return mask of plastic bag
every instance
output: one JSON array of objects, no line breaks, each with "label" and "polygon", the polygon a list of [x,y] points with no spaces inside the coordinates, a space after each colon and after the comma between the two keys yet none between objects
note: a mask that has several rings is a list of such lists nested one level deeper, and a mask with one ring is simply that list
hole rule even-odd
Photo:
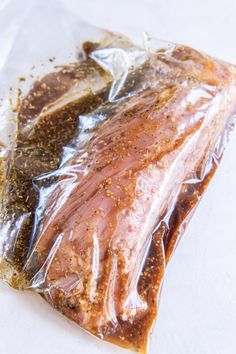
[{"label": "plastic bag", "polygon": [[[147,351],[148,339],[157,315],[159,295],[167,263],[195,208],[217,167],[234,123],[236,110],[236,67],[213,59],[190,48],[145,37],[143,45],[136,45],[123,36],[94,28],[75,18],[62,7],[55,8],[35,1],[18,19],[6,24],[0,44],[4,54],[0,66],[0,78],[4,88],[1,106],[1,199],[0,276],[13,287],[37,291],[54,307],[86,330],[100,338],[143,353]],[[1,18],[6,18],[11,6],[11,2],[2,10]],[[53,21],[55,10],[58,20]]]}]

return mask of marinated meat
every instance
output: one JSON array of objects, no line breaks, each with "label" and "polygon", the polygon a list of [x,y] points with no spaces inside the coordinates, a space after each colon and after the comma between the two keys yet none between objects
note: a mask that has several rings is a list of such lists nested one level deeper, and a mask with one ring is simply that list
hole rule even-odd
[{"label": "marinated meat", "polygon": [[[158,298],[166,264],[176,244],[181,226],[196,204],[215,170],[221,155],[218,147],[220,139],[224,139],[224,131],[236,108],[236,70],[185,47],[176,47],[170,59],[161,53],[153,54],[149,62],[153,70],[148,88],[112,108],[104,123],[100,125],[74,155],[57,172],[57,181],[40,192],[40,206],[37,211],[36,220],[37,228],[35,232],[37,241],[28,264],[38,265],[37,271],[32,280],[33,287],[41,289],[45,298],[57,309],[84,328],[99,337],[136,351],[145,352],[150,332],[157,314]],[[39,177],[38,184],[42,180],[48,176]]]},{"label": "marinated meat", "polygon": [[[192,212],[213,174],[222,155],[221,142],[236,110],[236,71],[234,67],[214,60],[187,47],[173,46],[172,50],[150,53],[145,63],[128,74],[117,96],[111,101],[108,94],[112,84],[112,76],[94,62],[94,56],[77,65],[47,76],[37,83],[23,102],[20,110],[16,145],[9,168],[8,185],[5,189],[5,226],[18,221],[18,229],[12,235],[6,227],[4,232],[11,235],[15,247],[6,251],[9,260],[19,272],[11,282],[14,287],[22,287],[22,278],[31,289],[37,289],[51,305],[85,329],[100,338],[142,353],[146,352],[149,334],[157,315],[159,294],[166,265]],[[87,82],[95,82],[95,89],[87,91]]]}]

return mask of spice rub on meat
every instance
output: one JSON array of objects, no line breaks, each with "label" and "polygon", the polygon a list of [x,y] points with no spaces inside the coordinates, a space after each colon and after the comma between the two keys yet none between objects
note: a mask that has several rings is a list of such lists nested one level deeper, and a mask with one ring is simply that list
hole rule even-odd
[{"label": "spice rub on meat", "polygon": [[[27,218],[22,245],[27,245],[27,254],[19,252],[15,256],[26,260],[23,269],[33,288],[37,288],[49,303],[65,315],[96,336],[124,347],[145,353],[149,334],[157,315],[158,298],[166,264],[177,242],[181,227],[195,206],[214,172],[221,155],[218,148],[220,140],[236,108],[236,76],[234,68],[183,46],[176,46],[168,56],[162,51],[150,54],[148,61],[134,77],[145,82],[145,86],[140,86],[131,79],[124,99],[108,102],[107,89],[100,86],[96,93],[79,99],[39,117],[34,118],[33,128],[28,129],[29,108],[26,102],[40,90],[36,85],[24,102],[19,117],[19,128],[16,152],[13,158],[10,173],[15,198],[20,187],[27,204],[21,204],[13,198],[9,204],[19,215],[26,211]],[[62,74],[57,73],[51,82],[50,91],[57,90],[56,81]],[[110,76],[103,72],[104,87],[111,81]],[[100,117],[99,122],[90,129],[89,122]],[[65,75],[65,92],[72,79]],[[46,94],[42,103],[43,108],[51,96]],[[91,64],[96,73],[100,70],[96,64]],[[47,83],[45,77],[39,87]],[[63,99],[62,92],[55,92]],[[76,78],[80,83],[84,79]],[[67,152],[69,158],[64,158]]]}]

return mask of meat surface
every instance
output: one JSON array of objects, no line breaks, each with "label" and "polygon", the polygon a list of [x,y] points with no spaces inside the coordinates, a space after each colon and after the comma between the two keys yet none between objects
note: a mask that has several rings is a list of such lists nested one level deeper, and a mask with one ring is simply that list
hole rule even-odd
[{"label": "meat surface", "polygon": [[[199,200],[217,166],[222,154],[226,133],[236,110],[236,72],[234,67],[214,60],[187,47],[175,46],[168,55],[163,51],[150,54],[149,60],[135,75],[137,83],[130,77],[124,85],[123,94],[126,98],[110,102],[103,96],[88,110],[81,110],[81,100],[71,103],[48,114],[40,123],[33,116],[34,129],[25,129],[24,117],[29,114],[19,114],[20,127],[18,137],[26,151],[23,155],[18,152],[14,157],[11,171],[18,171],[18,177],[13,179],[19,187],[19,175],[28,182],[23,192],[25,198],[29,186],[36,196],[26,205],[21,206],[20,213],[25,208],[30,217],[26,234],[27,246],[23,271],[32,289],[37,289],[50,304],[89,332],[103,339],[142,353],[146,352],[149,335],[157,315],[159,295],[166,265],[187,222],[193,209]],[[62,120],[63,124],[58,124],[60,117],[70,118],[74,125],[70,137],[54,148],[55,141],[59,141],[60,134],[68,131],[68,120]],[[29,167],[33,160],[29,152],[36,146],[41,160]],[[50,145],[50,122],[58,128],[54,142]],[[46,143],[41,145],[42,134],[47,135]],[[42,160],[42,150],[48,157]],[[50,97],[45,97],[42,108]],[[108,74],[105,85],[111,81]],[[78,121],[78,130],[74,123]]]},{"label": "meat surface", "polygon": [[[41,288],[46,299],[61,312],[87,330],[101,338],[141,352],[145,352],[150,332],[157,313],[158,297],[166,264],[174,248],[179,235],[179,228],[197,202],[215,169],[218,160],[217,149],[219,140],[223,138],[225,129],[236,108],[236,78],[234,69],[212,60],[188,48],[178,46],[172,54],[172,59],[168,60],[159,53],[151,58],[151,65],[156,76],[146,89],[115,107],[104,122],[78,152],[58,171],[59,179],[40,194],[41,208],[38,212],[37,242],[32,254],[37,255],[39,268],[33,279],[33,287]],[[158,74],[160,63],[169,67],[167,76]],[[179,214],[177,222],[173,226],[174,218],[176,210]]]}]

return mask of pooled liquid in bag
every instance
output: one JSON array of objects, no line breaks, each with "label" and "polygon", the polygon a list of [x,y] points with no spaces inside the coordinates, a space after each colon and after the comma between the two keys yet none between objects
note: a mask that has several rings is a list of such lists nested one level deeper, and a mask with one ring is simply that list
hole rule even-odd
[{"label": "pooled liquid in bag", "polygon": [[[5,192],[5,225],[11,225],[5,229],[14,242],[15,247],[6,249],[6,258],[18,272],[17,277],[9,281],[15,286],[22,286],[22,278],[27,286],[40,292],[51,305],[85,329],[100,338],[142,353],[146,352],[149,334],[157,315],[159,293],[166,265],[189,218],[214,172],[222,155],[225,140],[236,109],[236,72],[234,67],[214,60],[187,47],[175,46],[171,50],[149,53],[145,62],[134,68],[123,78],[121,87],[116,86],[115,95],[109,95],[114,83],[114,70],[109,70],[108,60],[110,52],[96,51],[78,67],[47,76],[34,86],[23,102],[18,118],[18,132],[15,149],[9,168],[9,182]],[[74,91],[67,89],[75,84],[82,86],[86,76],[87,81],[96,83],[96,87],[77,99],[73,99]],[[59,100],[55,108],[49,102]],[[31,115],[30,106],[36,108]]]}]

